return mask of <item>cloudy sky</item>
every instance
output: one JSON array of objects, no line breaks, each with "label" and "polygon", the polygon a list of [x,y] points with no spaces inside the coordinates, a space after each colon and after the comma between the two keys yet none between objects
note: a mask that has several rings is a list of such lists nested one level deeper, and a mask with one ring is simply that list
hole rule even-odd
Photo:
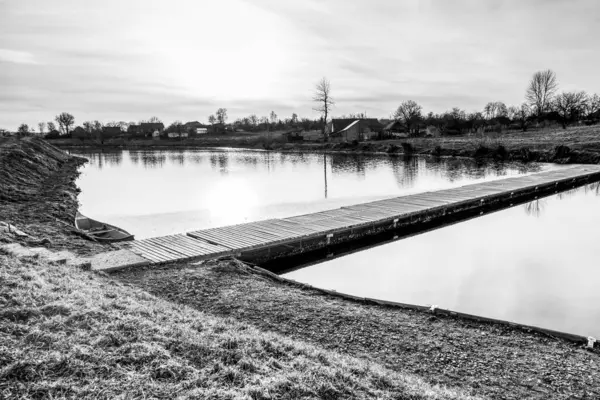
[{"label": "cloudy sky", "polygon": [[136,121],[156,115],[167,123],[177,119],[203,121],[220,106],[228,109],[230,120],[253,113],[262,116],[273,110],[282,118],[296,112],[301,116],[316,117],[311,100],[314,84],[323,76],[329,77],[336,102],[334,115],[366,111],[370,117],[388,117],[402,100],[415,99],[427,111],[441,112],[456,105],[469,111],[482,109],[486,102],[500,100],[510,105],[522,102],[528,78],[538,69],[555,69],[562,89],[600,92],[600,45],[597,38],[600,21],[600,2],[593,0],[488,0],[457,1],[437,0],[0,0],[0,128],[14,130],[23,122],[33,126],[63,111],[71,112],[79,123],[89,119]]}]

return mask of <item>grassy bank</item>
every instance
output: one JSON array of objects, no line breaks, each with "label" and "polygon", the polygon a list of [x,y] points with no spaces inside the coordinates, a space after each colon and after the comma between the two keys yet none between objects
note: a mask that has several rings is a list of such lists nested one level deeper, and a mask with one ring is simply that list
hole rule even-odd
[{"label": "grassy bank", "polygon": [[83,254],[101,250],[104,246],[81,238],[73,227],[73,222],[79,205],[77,198],[79,190],[74,182],[79,174],[78,169],[85,161],[85,159],[70,156],[57,148],[38,138],[11,138],[0,141],[0,221],[4,221],[16,226],[31,237],[10,237],[0,231],[0,242],[17,241],[30,246],[43,246],[53,249],[69,249]]},{"label": "grassy bank", "polygon": [[[433,386],[412,375],[397,372],[367,360],[344,355],[260,329],[237,319],[208,313],[154,296],[139,288],[122,283],[105,276],[46,263],[35,259],[19,260],[0,254],[0,398],[103,398],[287,399],[387,398],[392,399],[468,399],[457,391]],[[223,264],[221,273],[236,273]]]},{"label": "grassy bank", "polygon": [[499,134],[421,138],[412,138],[351,143],[287,142],[283,135],[274,135],[270,137],[263,135],[219,135],[198,137],[181,140],[119,140],[107,141],[102,145],[95,142],[83,142],[64,139],[53,141],[57,146],[64,148],[107,148],[154,149],[214,147],[225,147],[278,150],[278,151],[347,152],[366,154],[376,153],[395,154],[422,154],[438,156],[456,156],[505,160],[571,163],[600,163],[600,125],[594,126],[573,127],[566,129],[553,129],[533,130],[526,132],[512,132]]},{"label": "grassy bank", "polygon": [[230,318],[252,325],[263,331],[269,331],[325,348],[334,353],[371,361],[402,374],[418,375],[429,383],[458,387],[474,395],[502,399],[538,398],[542,399],[585,398],[598,398],[600,394],[600,355],[597,349],[590,351],[562,340],[506,326],[435,316],[428,313],[353,302],[330,296],[305,288],[283,284],[254,273],[239,262],[208,262],[201,267],[186,265],[125,271],[115,275],[123,282],[137,286],[154,295],[217,317]]}]

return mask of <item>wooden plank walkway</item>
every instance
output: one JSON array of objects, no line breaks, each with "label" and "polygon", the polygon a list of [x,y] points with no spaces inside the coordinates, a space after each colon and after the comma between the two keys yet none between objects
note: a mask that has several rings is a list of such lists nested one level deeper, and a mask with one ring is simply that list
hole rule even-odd
[{"label": "wooden plank walkway", "polygon": [[527,194],[533,197],[538,190],[544,195],[552,194],[554,187],[558,191],[600,180],[600,165],[584,165],[492,181],[488,181],[459,187],[392,198],[320,212],[279,219],[273,219],[216,228],[197,230],[189,233],[146,239],[132,242],[130,250],[153,264],[159,264],[185,260],[200,260],[263,250],[267,252],[278,246],[291,245],[302,247],[304,243],[318,241],[320,246],[326,245],[340,235],[350,238],[352,233],[386,223],[391,227],[395,227],[398,220],[405,221],[454,209],[482,207],[490,201],[502,201],[511,203],[511,199]]}]

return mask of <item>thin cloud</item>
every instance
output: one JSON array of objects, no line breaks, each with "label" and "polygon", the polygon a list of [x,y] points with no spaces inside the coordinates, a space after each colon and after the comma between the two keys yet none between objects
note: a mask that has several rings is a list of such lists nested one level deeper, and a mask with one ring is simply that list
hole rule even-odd
[{"label": "thin cloud", "polygon": [[39,64],[34,55],[28,52],[23,51],[19,51],[7,49],[0,49],[0,62],[7,62],[19,64]]}]

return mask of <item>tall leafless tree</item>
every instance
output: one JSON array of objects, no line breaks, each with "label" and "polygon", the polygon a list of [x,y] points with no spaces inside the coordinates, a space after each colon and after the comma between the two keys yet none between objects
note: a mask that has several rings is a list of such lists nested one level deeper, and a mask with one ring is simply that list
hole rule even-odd
[{"label": "tall leafless tree", "polygon": [[394,114],[394,118],[402,123],[406,126],[408,133],[411,133],[411,129],[422,119],[422,108],[419,104],[412,100],[403,101]]},{"label": "tall leafless tree", "polygon": [[55,117],[56,122],[58,123],[61,131],[64,135],[68,135],[70,133],[70,129],[74,124],[75,120],[74,116],[68,113],[64,112]]},{"label": "tall leafless tree", "polygon": [[327,139],[326,132],[326,128],[328,117],[335,102],[331,96],[331,86],[329,80],[324,77],[316,84],[314,96],[313,101],[319,104],[312,109],[318,112],[322,115],[322,133],[325,140]]},{"label": "tall leafless tree", "polygon": [[53,132],[57,130],[56,127],[55,123],[51,121],[48,121],[47,124],[48,131],[49,133]]},{"label": "tall leafless tree", "polygon": [[536,72],[531,79],[526,92],[526,100],[535,111],[535,113],[539,116],[550,109],[553,95],[555,94],[558,88],[558,84],[555,72],[550,69]]}]

